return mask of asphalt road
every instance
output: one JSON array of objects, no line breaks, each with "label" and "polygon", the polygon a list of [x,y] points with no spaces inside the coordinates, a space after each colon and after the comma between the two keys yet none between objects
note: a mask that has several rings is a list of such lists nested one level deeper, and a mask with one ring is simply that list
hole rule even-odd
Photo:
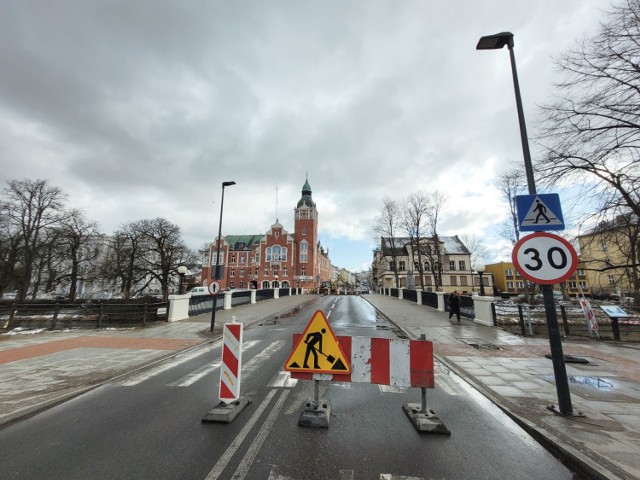
[{"label": "asphalt road", "polygon": [[0,479],[191,479],[397,479],[472,478],[495,479],[572,479],[568,470],[484,398],[442,366],[436,364],[436,388],[428,390],[428,404],[452,432],[451,436],[419,434],[404,414],[402,403],[420,401],[420,389],[398,389],[370,384],[321,382],[321,395],[331,402],[331,417],[329,429],[304,428],[296,424],[304,403],[313,396],[314,382],[291,380],[281,369],[292,350],[292,333],[301,333],[317,308],[323,310],[336,335],[395,338],[400,334],[365,301],[357,297],[326,296],[291,317],[281,319],[275,324],[255,326],[244,331],[242,393],[253,401],[231,424],[202,424],[201,419],[217,402],[220,353],[220,342],[183,353],[165,363],[107,385],[3,430],[0,434],[2,465]]}]

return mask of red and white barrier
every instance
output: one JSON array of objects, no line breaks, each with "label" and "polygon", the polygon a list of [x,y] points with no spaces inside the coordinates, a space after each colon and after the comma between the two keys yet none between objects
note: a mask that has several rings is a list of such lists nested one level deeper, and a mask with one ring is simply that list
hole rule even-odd
[{"label": "red and white barrier", "polygon": [[[340,346],[351,363],[351,374],[346,375],[337,373],[333,375],[333,381],[342,382],[348,382],[371,383],[402,387],[417,387],[434,388],[434,373],[433,346],[432,342],[424,340],[407,340],[380,338],[337,336]],[[304,373],[292,372],[291,377],[296,379],[311,380],[313,373]],[[294,346],[299,336],[297,333],[294,338]]]},{"label": "red and white barrier", "polygon": [[226,323],[223,329],[223,344],[222,359],[220,371],[219,396],[220,400],[226,403],[230,403],[237,400],[240,395],[242,352],[243,323]]}]

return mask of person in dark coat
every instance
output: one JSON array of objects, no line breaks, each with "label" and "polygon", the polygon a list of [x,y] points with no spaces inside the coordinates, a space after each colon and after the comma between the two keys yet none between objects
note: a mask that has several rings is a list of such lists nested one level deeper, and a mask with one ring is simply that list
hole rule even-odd
[{"label": "person in dark coat", "polygon": [[457,316],[457,321],[460,322],[460,308],[461,300],[456,290],[449,296],[450,312],[449,319],[451,319],[454,314]]}]

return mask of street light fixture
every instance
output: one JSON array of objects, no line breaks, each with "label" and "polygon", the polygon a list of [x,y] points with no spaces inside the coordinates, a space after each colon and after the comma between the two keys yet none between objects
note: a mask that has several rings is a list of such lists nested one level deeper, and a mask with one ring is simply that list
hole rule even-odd
[{"label": "street light fixture", "polygon": [[[216,255],[216,262],[214,274],[214,279],[219,279],[220,255],[221,254],[220,249],[221,237],[222,219],[223,215],[224,195],[225,187],[234,185],[237,183],[234,181],[226,181],[222,183],[222,191],[220,212],[219,223],[219,228],[217,240]],[[210,332],[214,332],[217,301],[217,293],[213,298],[213,306],[211,319]]]},{"label": "street light fixture", "polygon": [[[549,407],[552,411],[569,416],[574,415],[570,394],[556,311],[552,285],[544,284],[542,288],[549,335],[549,339],[558,400],[558,405]],[[536,190],[525,122],[514,54],[514,35],[510,32],[502,32],[495,34],[481,37],[476,47],[477,50],[486,50],[501,49],[506,45],[509,50],[520,130],[521,140],[529,195],[536,195]]]},{"label": "street light fixture", "polygon": [[182,265],[180,265],[177,269],[177,271],[179,275],[179,294],[183,294],[184,284],[184,277],[188,270],[186,266]]},{"label": "street light fixture", "polygon": [[485,266],[481,264],[476,267],[476,272],[477,272],[479,276],[480,288],[480,296],[484,296],[485,292],[483,282],[483,275],[485,271]]},{"label": "street light fixture", "polygon": [[476,47],[477,50],[501,49],[506,45],[509,49],[516,102],[519,121],[521,139],[527,182],[530,195],[536,193],[531,159],[524,115],[515,60],[514,49],[514,35],[510,32],[503,32],[495,34],[481,37]]}]

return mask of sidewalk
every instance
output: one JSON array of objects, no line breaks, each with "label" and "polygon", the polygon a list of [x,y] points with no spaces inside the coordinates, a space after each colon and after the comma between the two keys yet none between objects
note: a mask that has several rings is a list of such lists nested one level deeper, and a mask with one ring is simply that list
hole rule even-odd
[{"label": "sidewalk", "polygon": [[120,376],[156,363],[190,348],[209,343],[220,336],[223,324],[232,321],[232,315],[246,326],[276,317],[318,297],[315,295],[296,295],[244,305],[227,310],[216,311],[215,333],[210,332],[210,313],[172,323],[162,323],[141,328],[110,330],[79,330],[63,332],[47,332],[34,335],[21,335],[0,339],[0,426],[58,404]]},{"label": "sidewalk", "polygon": [[552,361],[544,355],[551,353],[548,339],[524,338],[462,318],[460,325],[455,318],[448,320],[448,313],[393,297],[378,295],[362,296],[412,338],[420,338],[421,333],[434,343],[434,355],[446,366],[469,382],[497,405],[540,442],[576,464],[580,471],[593,478],[614,479],[640,479],[640,345],[589,341],[563,341],[563,353],[588,360],[588,364],[566,363],[573,410],[583,413],[584,417],[566,417],[555,414],[546,407],[558,404]]}]

